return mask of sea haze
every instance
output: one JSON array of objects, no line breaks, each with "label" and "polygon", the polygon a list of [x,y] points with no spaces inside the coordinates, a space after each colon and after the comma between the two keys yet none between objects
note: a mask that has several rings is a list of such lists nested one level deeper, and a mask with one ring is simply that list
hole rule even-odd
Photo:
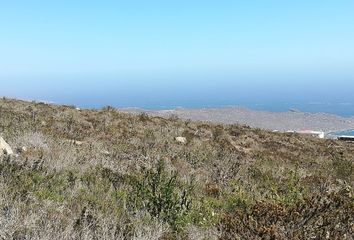
[{"label": "sea haze", "polygon": [[282,112],[291,110],[315,113],[320,112],[334,114],[346,117],[354,116],[354,95],[352,91],[354,87],[354,79],[346,78],[339,80],[323,76],[324,80],[313,83],[308,78],[295,76],[278,78],[274,80],[243,76],[232,77],[218,76],[174,76],[154,77],[148,76],[134,77],[115,77],[103,76],[77,77],[61,76],[56,78],[50,77],[41,77],[28,79],[22,78],[9,78],[5,81],[1,80],[0,95],[20,99],[44,101],[59,104],[69,104],[84,108],[99,108],[109,105],[119,108],[134,107],[149,109],[171,109],[179,107],[188,108],[209,108],[239,106],[259,110]]}]

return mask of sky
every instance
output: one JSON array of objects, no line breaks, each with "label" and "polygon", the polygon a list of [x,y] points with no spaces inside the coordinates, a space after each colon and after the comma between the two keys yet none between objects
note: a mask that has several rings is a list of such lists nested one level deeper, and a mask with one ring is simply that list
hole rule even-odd
[{"label": "sky", "polygon": [[[114,1],[64,0],[58,1],[20,0],[0,1],[0,95],[19,98],[40,99],[57,102],[70,102],[90,106],[97,106],[111,103],[121,106],[143,106],[204,105],[244,104],[251,94],[256,102],[305,101],[334,101],[343,103],[354,102],[350,89],[354,87],[354,0],[296,0],[249,0],[245,1],[227,0],[193,0],[165,1],[161,0],[139,1]],[[343,92],[344,97],[333,92]]]}]

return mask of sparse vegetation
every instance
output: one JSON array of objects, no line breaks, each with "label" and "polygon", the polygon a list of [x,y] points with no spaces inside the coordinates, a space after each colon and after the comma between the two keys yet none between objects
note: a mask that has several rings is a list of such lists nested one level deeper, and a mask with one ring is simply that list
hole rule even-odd
[{"label": "sparse vegetation", "polygon": [[[79,110],[74,107],[57,106],[40,103],[20,101],[2,98],[0,102],[0,133],[18,156],[0,156],[0,239],[7,239],[325,239],[354,239],[354,144],[318,139],[291,134],[274,133],[239,125],[220,125],[201,122],[185,121],[173,116],[169,119],[149,116],[145,114],[136,115],[118,112],[112,107],[106,107],[101,110]],[[176,137],[186,137],[187,144],[176,143]]]}]

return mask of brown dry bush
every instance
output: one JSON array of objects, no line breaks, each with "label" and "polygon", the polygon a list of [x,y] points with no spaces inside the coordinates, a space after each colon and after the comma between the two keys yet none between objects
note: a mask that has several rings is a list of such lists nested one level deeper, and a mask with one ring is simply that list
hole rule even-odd
[{"label": "brown dry bush", "polygon": [[[330,140],[320,140],[295,134],[274,133],[239,125],[223,125],[204,122],[184,121],[175,117],[168,119],[142,114],[138,115],[122,113],[112,108],[100,110],[79,110],[69,107],[6,99],[0,99],[0,133],[19,156],[2,156],[0,160],[0,237],[7,239],[203,239],[352,239],[353,229],[354,145]],[[164,161],[166,173],[175,173],[174,178],[177,184],[165,191],[180,194],[190,179],[195,179],[194,187],[189,196],[191,203],[187,212],[177,218],[167,218],[149,211],[146,204],[161,206],[162,197],[152,191],[145,191],[139,205],[129,202],[139,185],[144,186],[152,181],[142,182],[147,170],[154,172],[159,161]],[[180,136],[187,137],[187,144],[178,144],[175,138]],[[166,187],[167,177],[159,189]],[[175,209],[167,204],[164,209]],[[141,180],[134,183],[133,178]]]},{"label": "brown dry bush", "polygon": [[354,232],[354,212],[353,197],[347,189],[342,189],[342,191],[329,193],[330,194],[313,196],[300,201],[291,208],[286,208],[281,205],[264,202],[258,202],[251,206],[246,210],[238,209],[232,213],[226,214],[223,218],[220,225],[223,239],[352,239]]}]

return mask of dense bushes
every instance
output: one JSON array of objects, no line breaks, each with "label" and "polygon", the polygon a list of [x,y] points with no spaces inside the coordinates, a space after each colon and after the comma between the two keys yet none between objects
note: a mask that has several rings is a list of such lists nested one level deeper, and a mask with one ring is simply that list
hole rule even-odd
[{"label": "dense bushes", "polygon": [[[112,108],[106,108],[100,111],[82,110],[67,107],[0,99],[0,132],[19,156],[0,158],[0,238],[7,239],[194,239],[351,239],[354,230],[353,219],[353,180],[354,145],[328,140],[319,140],[306,137],[267,132],[237,125],[215,125],[207,123],[187,122],[177,118],[165,119],[143,114],[139,116],[120,113]],[[187,137],[187,144],[178,144],[174,139],[179,136]]]},{"label": "dense bushes", "polygon": [[193,190],[193,183],[186,184],[180,182],[176,172],[172,173],[168,173],[165,168],[165,164],[161,159],[157,164],[156,168],[147,170],[143,170],[143,174],[132,179],[131,184],[132,190],[129,196],[129,205],[132,209],[136,209],[140,211],[147,210],[152,216],[167,222],[175,229],[181,224],[183,224],[184,218],[186,217],[192,206],[192,199],[191,194]]},{"label": "dense bushes", "polygon": [[241,208],[237,209],[225,215],[221,221],[221,230],[223,239],[314,239],[352,239],[354,232],[354,209],[352,192],[344,188],[339,191],[324,195],[313,196],[297,202],[294,206],[288,208],[282,205],[263,202],[256,202],[246,210]]}]

